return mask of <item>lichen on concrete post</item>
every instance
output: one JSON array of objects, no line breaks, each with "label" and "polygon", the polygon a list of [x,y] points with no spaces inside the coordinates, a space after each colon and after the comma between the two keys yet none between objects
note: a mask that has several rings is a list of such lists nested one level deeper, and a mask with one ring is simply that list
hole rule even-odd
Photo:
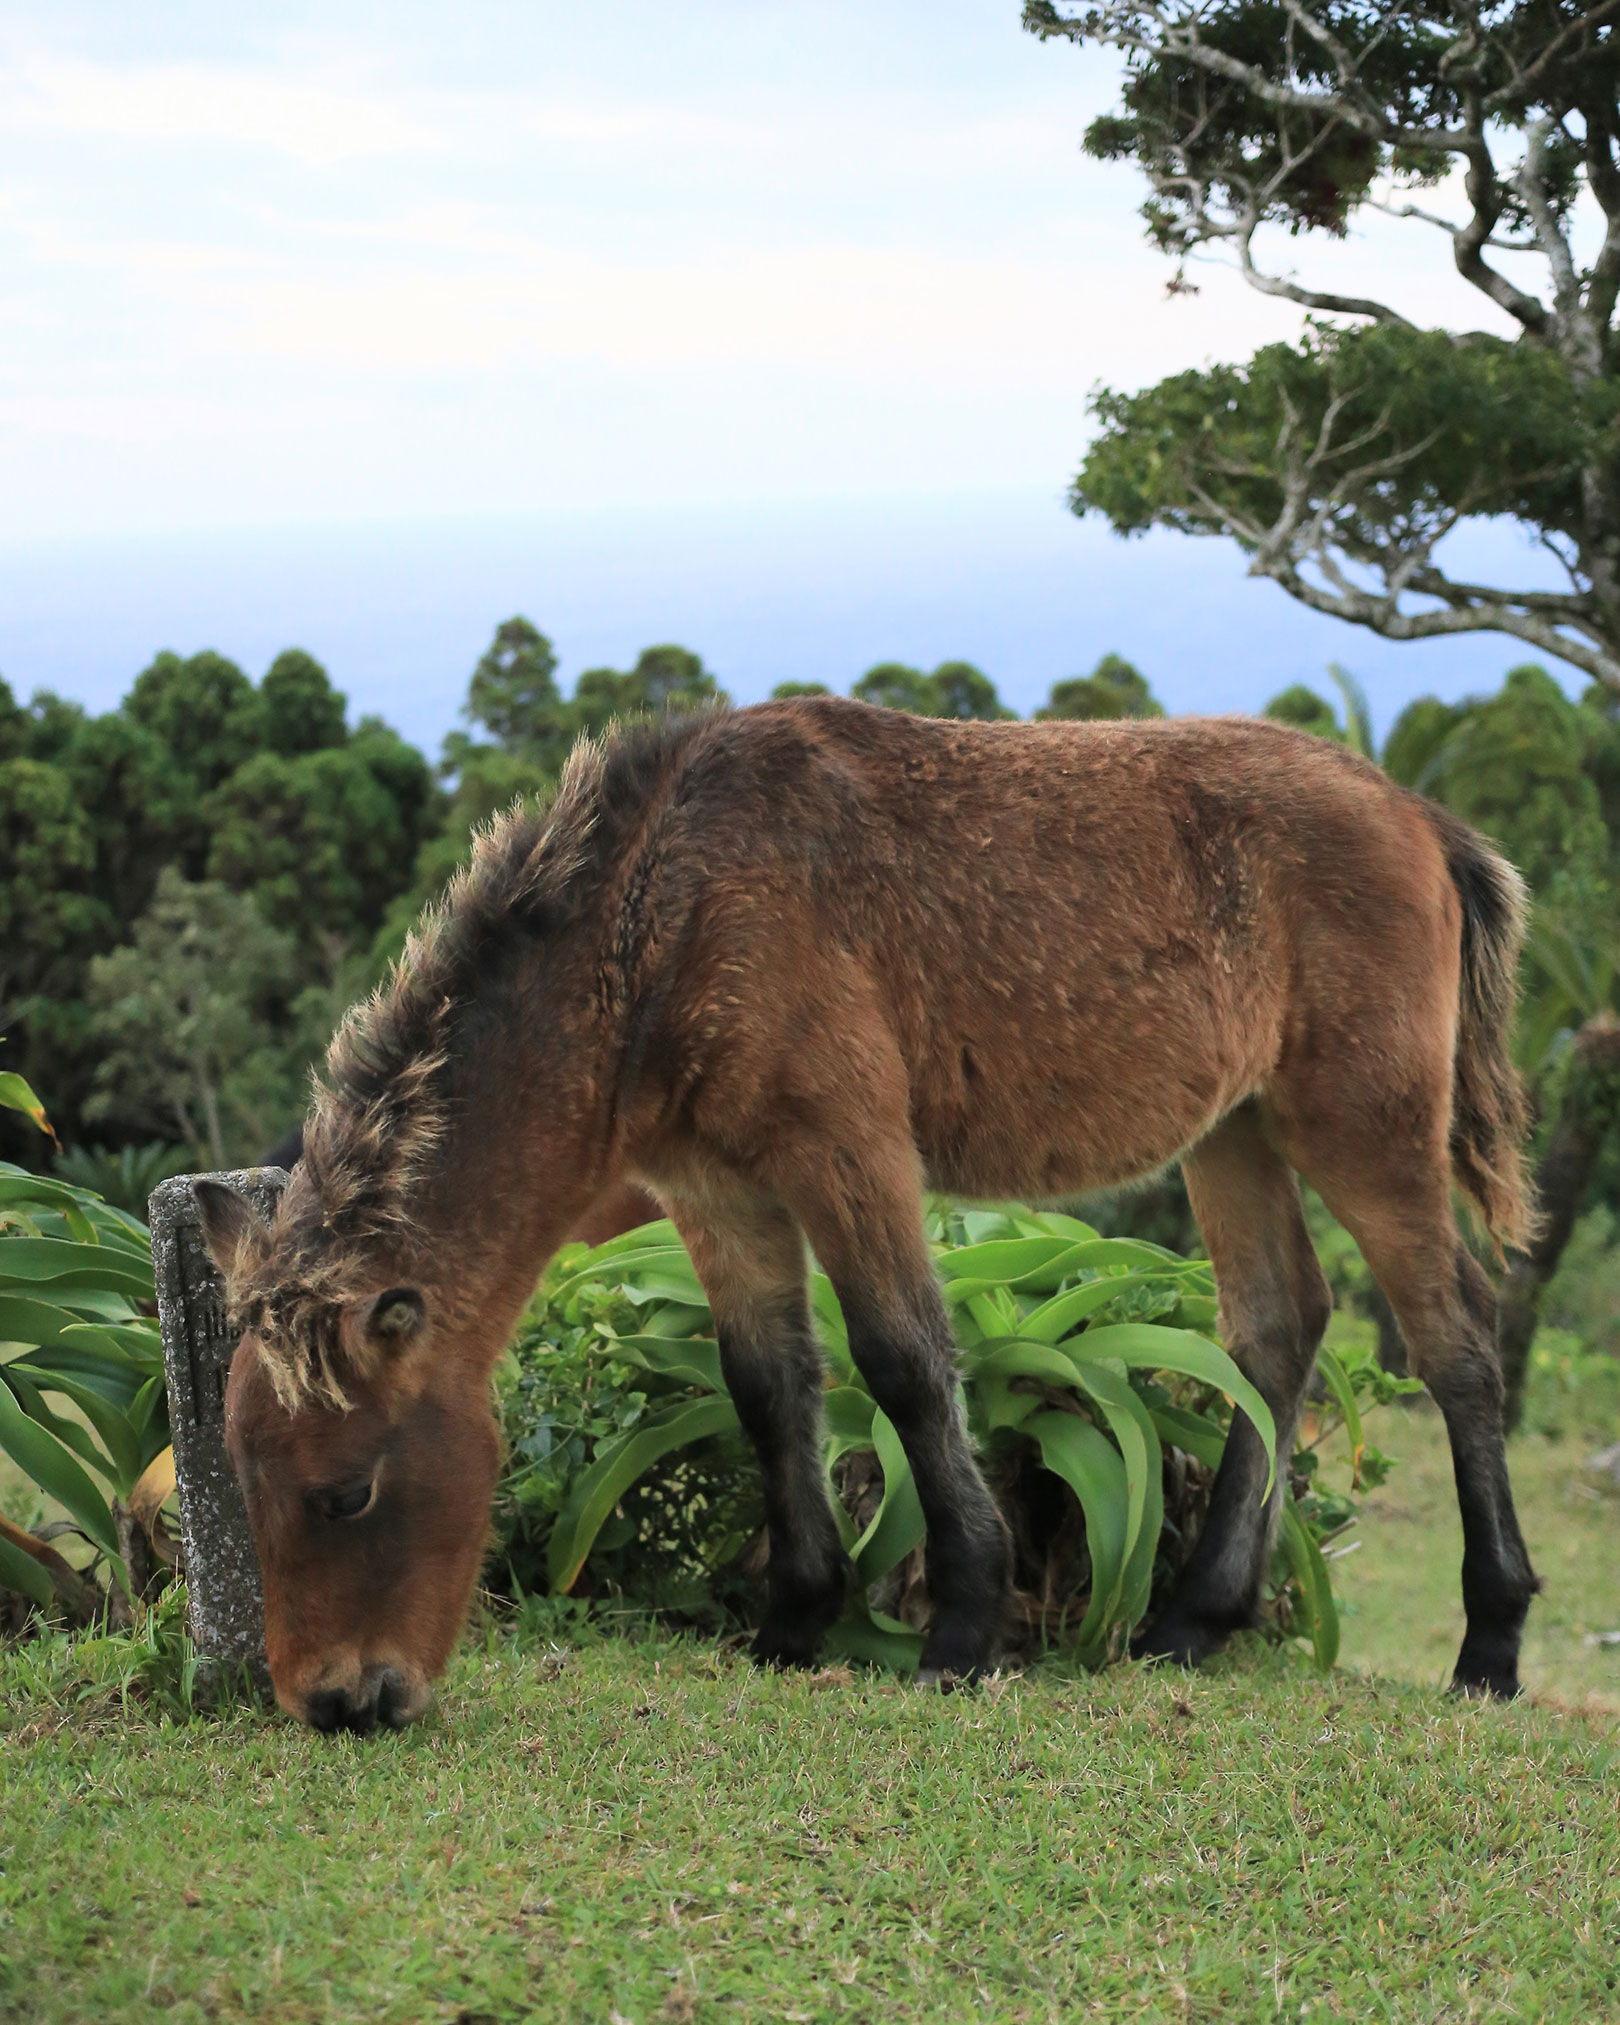
[{"label": "lichen on concrete post", "polygon": [[[224,1394],[236,1338],[229,1325],[220,1278],[204,1245],[192,1176],[161,1183],[148,1204],[181,1525],[181,1541],[192,1637],[201,1658],[229,1666],[244,1663],[262,1686],[268,1683],[260,1573],[245,1507],[224,1442]],[[228,1172],[208,1177],[236,1190],[268,1218],[288,1178],[281,1168],[262,1168]]]}]

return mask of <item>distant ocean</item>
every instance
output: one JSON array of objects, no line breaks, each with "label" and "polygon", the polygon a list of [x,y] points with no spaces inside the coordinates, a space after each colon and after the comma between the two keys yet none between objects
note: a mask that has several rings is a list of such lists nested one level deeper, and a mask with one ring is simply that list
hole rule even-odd
[{"label": "distant ocean", "polygon": [[[1086,671],[1111,649],[1133,660],[1172,711],[1254,710],[1296,680],[1327,690],[1325,663],[1337,659],[1363,680],[1381,732],[1410,697],[1488,689],[1530,652],[1491,634],[1400,646],[1306,611],[1273,585],[1251,581],[1233,544],[1157,534],[1129,543],[1067,514],[1058,498],[1022,492],[572,513],[123,537],[10,545],[0,552],[0,671],[20,698],[45,686],[100,710],[112,706],[156,650],[218,648],[256,676],[283,646],[304,646],[324,662],[356,714],[376,712],[430,750],[454,723],[469,673],[499,620],[521,611],[554,639],[566,682],[587,665],[628,666],[642,646],[674,640],[698,652],[739,702],[759,699],[781,680],[820,680],[840,691],[880,659],[923,665],[960,657],[982,666],[1014,709],[1033,710],[1056,680]],[[1466,569],[1546,582],[1545,568],[1515,529],[1491,526],[1468,534]]]}]

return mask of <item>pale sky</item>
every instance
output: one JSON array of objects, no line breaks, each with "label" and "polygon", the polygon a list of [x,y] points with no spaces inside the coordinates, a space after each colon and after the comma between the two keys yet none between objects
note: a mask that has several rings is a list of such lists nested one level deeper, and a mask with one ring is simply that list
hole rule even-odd
[{"label": "pale sky", "polygon": [[1023,35],[1016,0],[661,0],[339,4],[93,6],[11,0],[0,26],[0,411],[6,469],[0,533],[71,533],[439,513],[1040,485],[1059,493],[1084,439],[1084,394],[1095,379],[1131,384],[1292,331],[1295,316],[1212,270],[1197,298],[1165,299],[1168,265],[1141,242],[1136,179],[1078,154],[1081,128],[1108,101],[1115,63]]},{"label": "pale sky", "polygon": [[[1197,295],[1166,298],[1169,265],[1142,243],[1137,178],[1079,154],[1083,126],[1112,100],[1117,62],[1023,35],[1016,0],[623,0],[594,8],[569,0],[212,5],[11,0],[0,19],[0,555],[27,588],[34,545],[415,523],[440,517],[769,511],[841,501],[1019,498],[1055,515],[1086,438],[1085,394],[1098,379],[1129,386],[1296,331],[1297,314],[1207,267]],[[83,610],[0,636],[0,669],[24,689],[32,679],[126,681],[155,646],[233,645],[187,634],[185,598],[97,635]],[[1341,286],[1390,281],[1410,314],[1478,326],[1482,303],[1404,231],[1389,227],[1324,254],[1283,241],[1277,257],[1328,263]],[[921,652],[877,629],[857,660]],[[307,632],[295,590],[284,612],[288,638]],[[481,641],[472,639],[444,684],[460,685]],[[1362,636],[1329,629],[1353,661]]]}]

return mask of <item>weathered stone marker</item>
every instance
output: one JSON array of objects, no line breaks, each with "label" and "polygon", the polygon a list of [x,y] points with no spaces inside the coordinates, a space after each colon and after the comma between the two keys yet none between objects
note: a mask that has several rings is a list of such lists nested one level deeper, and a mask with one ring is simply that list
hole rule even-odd
[{"label": "weathered stone marker", "polygon": [[[224,1442],[224,1393],[236,1339],[229,1329],[220,1279],[204,1247],[192,1176],[163,1182],[150,1196],[148,1209],[181,1523],[181,1540],[192,1636],[201,1657],[228,1665],[245,1663],[262,1685],[268,1685],[260,1572],[244,1505]],[[288,1179],[281,1168],[231,1171],[208,1177],[233,1188],[268,1217]]]}]

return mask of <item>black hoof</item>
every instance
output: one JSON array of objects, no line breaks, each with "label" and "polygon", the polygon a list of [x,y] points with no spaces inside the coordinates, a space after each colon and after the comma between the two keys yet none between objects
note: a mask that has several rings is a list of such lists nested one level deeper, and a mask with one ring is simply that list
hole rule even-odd
[{"label": "black hoof", "polygon": [[927,1639],[915,1680],[917,1686],[945,1689],[972,1684],[992,1667],[997,1643],[995,1631],[979,1627],[947,1624],[934,1626]]},{"label": "black hoof", "polygon": [[1499,1673],[1484,1675],[1465,1675],[1460,1671],[1453,1677],[1449,1691],[1453,1696],[1473,1700],[1496,1699],[1509,1701],[1519,1698],[1524,1690],[1515,1673]]},{"label": "black hoof", "polygon": [[1191,1670],[1219,1650],[1231,1634],[1228,1630],[1165,1616],[1132,1639],[1129,1653],[1133,1659],[1151,1664],[1167,1664]]},{"label": "black hoof", "polygon": [[814,1668],[822,1641],[844,1610],[851,1575],[846,1564],[832,1584],[812,1595],[799,1591],[785,1603],[771,1602],[753,1642],[752,1653],[757,1664],[777,1670]]}]

